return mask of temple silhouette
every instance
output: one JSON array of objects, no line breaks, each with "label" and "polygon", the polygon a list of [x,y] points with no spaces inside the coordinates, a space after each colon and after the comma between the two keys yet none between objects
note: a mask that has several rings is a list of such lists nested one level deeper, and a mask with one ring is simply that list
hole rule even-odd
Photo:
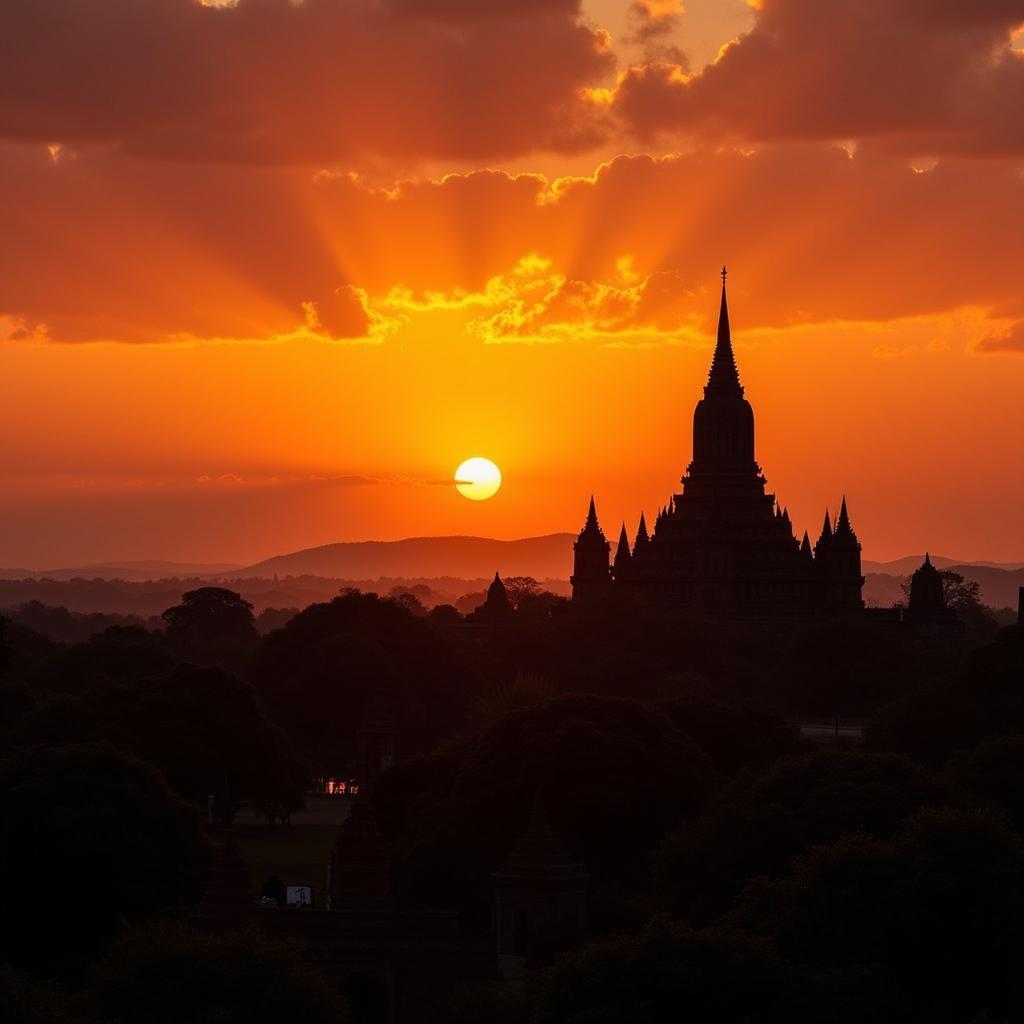
[{"label": "temple silhouette", "polygon": [[813,547],[806,531],[798,542],[788,513],[766,489],[766,480],[755,458],[753,408],[744,396],[732,346],[726,290],[726,270],[723,266],[721,302],[716,345],[704,396],[696,404],[693,421],[693,457],[681,480],[682,488],[659,512],[650,531],[642,512],[632,549],[623,524],[613,562],[610,558],[611,546],[600,526],[593,496],[583,528],[574,544],[573,603],[584,606],[604,603],[612,597],[715,614],[764,615],[810,615],[850,613],[863,610],[860,544],[851,524],[844,496],[834,526],[827,510],[821,532]]}]

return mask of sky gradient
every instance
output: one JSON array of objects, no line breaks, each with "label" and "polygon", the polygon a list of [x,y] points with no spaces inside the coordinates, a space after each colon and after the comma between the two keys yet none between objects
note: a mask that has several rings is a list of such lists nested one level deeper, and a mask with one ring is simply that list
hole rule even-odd
[{"label": "sky gradient", "polygon": [[[510,538],[579,528],[591,490],[607,533],[664,503],[690,460],[691,417],[710,362],[721,263],[730,265],[730,307],[738,364],[756,415],[758,459],[800,533],[846,496],[866,557],[884,559],[927,548],[962,559],[1024,560],[1024,0],[687,0],[489,0],[74,0],[7,0],[0,8],[0,431],[0,565],[37,568],[139,557],[244,562],[329,541],[464,533]],[[451,484],[456,465],[477,454],[495,460],[505,480],[495,499],[470,503]]]}]

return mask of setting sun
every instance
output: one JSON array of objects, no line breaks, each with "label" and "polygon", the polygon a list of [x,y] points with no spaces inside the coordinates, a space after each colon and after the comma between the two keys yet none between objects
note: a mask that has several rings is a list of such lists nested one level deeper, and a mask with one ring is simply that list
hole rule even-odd
[{"label": "setting sun", "polygon": [[488,459],[480,457],[474,457],[463,462],[457,469],[454,477],[458,491],[465,497],[475,501],[482,501],[492,497],[500,488],[502,479],[500,470],[495,463]]}]

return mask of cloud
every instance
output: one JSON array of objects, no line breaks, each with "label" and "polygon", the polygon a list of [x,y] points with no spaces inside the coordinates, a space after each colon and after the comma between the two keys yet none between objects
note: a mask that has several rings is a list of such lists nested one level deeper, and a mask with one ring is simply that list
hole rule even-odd
[{"label": "cloud", "polygon": [[492,315],[474,320],[468,326],[469,331],[489,343],[516,341],[537,342],[627,338],[665,341],[701,337],[699,324],[703,317],[692,309],[693,296],[673,273],[654,273],[633,284],[573,279],[559,275],[541,274],[521,275],[508,290],[497,288],[492,291],[497,294],[505,293],[499,309]]},{"label": "cloud", "polygon": [[973,346],[974,351],[981,354],[1002,353],[1019,353],[1024,354],[1024,319],[1011,324],[999,331],[982,336]]},{"label": "cloud", "polygon": [[375,154],[402,161],[419,158],[508,157],[541,150],[572,151],[591,146],[601,133],[577,92],[614,69],[606,35],[582,21],[578,0],[302,0],[240,0],[236,3],[183,0],[98,0],[92,3],[69,3],[65,0],[6,0],[0,7],[0,138],[55,144],[105,143],[133,153],[187,161],[206,159],[267,163],[343,160]]},{"label": "cloud", "polygon": [[641,47],[645,61],[671,61],[680,66],[685,66],[688,60],[678,46],[669,41],[679,24],[684,9],[681,0],[633,0],[629,7],[629,18],[632,30],[623,42]]},{"label": "cloud", "polygon": [[[783,327],[806,322],[890,320],[970,306],[989,309],[994,323],[1024,318],[1018,268],[1024,264],[1024,180],[1012,162],[942,159],[920,174],[920,162],[862,146],[850,152],[828,143],[758,145],[752,151],[721,147],[662,157],[621,155],[591,173],[550,180],[541,175],[480,171],[378,185],[344,173],[315,174],[288,167],[195,166],[133,159],[94,151],[55,167],[43,146],[0,146],[0,217],[17,251],[0,280],[0,337],[69,342],[106,340],[131,343],[199,339],[278,340],[309,334],[314,313],[323,338],[387,340],[414,326],[419,316],[437,313],[484,323],[502,310],[508,314],[473,337],[557,334],[556,322],[585,321],[593,334],[634,328],[612,312],[639,301],[637,287],[646,281],[642,310],[654,310],[657,286],[674,290],[673,323],[660,329],[649,312],[643,329],[662,332],[714,315],[718,267],[730,263],[737,328]],[[544,267],[520,264],[526,253],[541,254]]]},{"label": "cloud", "polygon": [[326,299],[318,301],[306,301],[302,305],[306,327],[315,334],[334,340],[380,340],[398,329],[404,321],[400,318],[385,315],[371,307],[369,296],[364,289],[349,285],[343,285],[332,292]]},{"label": "cloud", "polygon": [[715,63],[691,75],[676,62],[647,62],[622,72],[613,91],[590,95],[596,106],[613,111],[625,129],[644,139],[684,135],[740,140],[873,139],[907,153],[1008,155],[1024,153],[1024,120],[1019,116],[1024,97],[1024,58],[1012,45],[1012,31],[1024,21],[1022,0],[894,0],[884,3],[861,0],[766,0],[759,4],[754,29],[723,46]]}]

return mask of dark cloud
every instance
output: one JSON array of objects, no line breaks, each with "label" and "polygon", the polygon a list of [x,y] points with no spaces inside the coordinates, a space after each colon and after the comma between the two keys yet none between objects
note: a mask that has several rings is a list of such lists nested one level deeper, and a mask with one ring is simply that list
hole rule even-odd
[{"label": "dark cloud", "polygon": [[106,142],[136,153],[182,160],[206,158],[263,162],[326,161],[377,153],[395,158],[504,157],[542,150],[574,150],[594,144],[597,127],[576,92],[613,68],[603,35],[581,22],[578,0],[533,0],[523,3],[453,0],[243,0],[228,8],[179,0],[6,0],[0,6],[0,137],[66,143]]},{"label": "dark cloud", "polygon": [[715,63],[690,77],[670,62],[633,67],[622,76],[611,101],[624,126],[644,139],[680,132],[747,140],[876,138],[907,153],[996,155],[1024,153],[1024,56],[1011,48],[1011,31],[1024,21],[1024,0],[937,0],[765,0],[753,29],[726,48]]}]

